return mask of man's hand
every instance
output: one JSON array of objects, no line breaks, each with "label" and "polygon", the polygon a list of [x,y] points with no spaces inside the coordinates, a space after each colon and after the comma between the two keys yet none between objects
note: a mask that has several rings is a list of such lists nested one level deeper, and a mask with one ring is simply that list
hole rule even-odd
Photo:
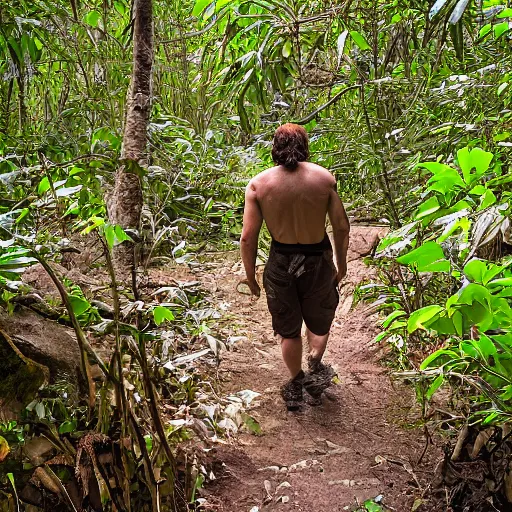
[{"label": "man's hand", "polygon": [[337,271],[336,280],[337,284],[339,284],[346,275],[347,273],[347,269],[345,268],[341,268]]},{"label": "man's hand", "polygon": [[246,279],[244,282],[246,283],[254,297],[259,298],[261,294],[261,289],[259,285],[256,280],[257,279]]}]

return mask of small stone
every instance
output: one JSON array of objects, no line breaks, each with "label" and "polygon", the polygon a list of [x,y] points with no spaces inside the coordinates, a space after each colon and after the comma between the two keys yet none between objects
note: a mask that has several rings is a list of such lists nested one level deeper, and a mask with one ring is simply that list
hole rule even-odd
[{"label": "small stone", "polygon": [[260,472],[267,471],[279,472],[282,469],[278,466],[268,466],[266,467],[260,468],[256,471]]},{"label": "small stone", "polygon": [[341,485],[347,487],[365,487],[380,486],[381,482],[375,478],[366,478],[368,479],[352,480],[345,479],[341,480],[332,480],[328,482],[328,485]]}]

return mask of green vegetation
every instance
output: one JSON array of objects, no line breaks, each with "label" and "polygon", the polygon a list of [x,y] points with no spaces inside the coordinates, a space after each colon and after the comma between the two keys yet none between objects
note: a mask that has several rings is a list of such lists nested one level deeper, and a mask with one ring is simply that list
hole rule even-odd
[{"label": "green vegetation", "polygon": [[[178,446],[195,435],[192,421],[182,411],[201,421],[209,435],[224,435],[229,424],[259,433],[259,426],[242,408],[251,397],[224,398],[219,407],[193,361],[207,347],[217,358],[220,344],[216,309],[202,288],[180,284],[155,290],[144,288],[150,270],[162,263],[197,263],[207,251],[236,248],[240,232],[244,187],[249,178],[270,164],[269,147],[274,129],[285,120],[305,125],[310,135],[313,160],[333,171],[350,216],[391,226],[371,262],[379,271],[379,281],[359,287],[359,296],[385,315],[377,342],[392,346],[391,364],[416,384],[424,406],[442,386],[464,401],[463,420],[452,425],[454,438],[467,423],[478,430],[494,426],[504,429],[495,443],[503,444],[512,413],[512,273],[511,240],[512,178],[509,159],[512,146],[512,7],[503,0],[382,1],[158,0],[140,2],[154,23],[154,50],[148,54],[152,78],[150,98],[135,88],[132,54],[139,42],[133,4],[127,0],[20,0],[0,5],[0,310],[13,314],[33,291],[20,279],[26,269],[40,263],[58,288],[58,296],[42,298],[47,317],[72,327],[80,348],[80,375],[76,382],[52,382],[32,391],[19,420],[0,425],[0,494],[0,511],[17,510],[20,492],[41,465],[19,463],[22,448],[30,440],[44,434],[62,459],[38,477],[57,498],[47,506],[75,507],[65,487],[75,480],[74,460],[83,470],[81,492],[86,472],[103,505],[123,510],[180,510],[198,505],[198,492],[207,476],[198,459],[179,455]],[[70,255],[86,251],[91,251],[86,266],[102,283],[94,293],[61,271],[74,266]],[[137,120],[143,150],[130,156],[126,125],[131,111],[148,111],[148,119]],[[12,352],[11,365],[37,370],[35,363]],[[124,197],[136,213],[134,222],[118,212]],[[130,277],[119,264],[121,246],[130,253]],[[1,351],[9,351],[13,341],[0,330]],[[89,340],[103,340],[110,348],[100,354]],[[381,510],[379,504],[366,502],[366,510]],[[496,493],[504,498],[507,477]],[[40,370],[34,383],[48,382]],[[168,405],[165,419],[157,403]],[[124,189],[123,176],[136,186]]]}]

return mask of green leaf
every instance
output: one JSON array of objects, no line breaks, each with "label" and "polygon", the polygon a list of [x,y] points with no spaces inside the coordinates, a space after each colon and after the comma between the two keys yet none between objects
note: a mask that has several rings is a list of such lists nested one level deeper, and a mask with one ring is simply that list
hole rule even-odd
[{"label": "green leaf", "polygon": [[482,422],[482,426],[485,426],[491,424],[494,420],[500,416],[498,412],[493,412],[488,415],[485,418]]},{"label": "green leaf", "polygon": [[98,27],[99,22],[101,18],[101,14],[97,11],[96,10],[92,10],[84,16],[84,22],[94,28]]},{"label": "green leaf", "polygon": [[146,434],[144,437],[146,448],[149,454],[151,454],[153,447],[153,438],[151,434]]},{"label": "green leaf", "polygon": [[390,335],[390,333],[386,331],[384,331],[380,333],[373,339],[374,343],[378,343]]},{"label": "green leaf", "polygon": [[217,0],[215,8],[216,12],[220,11],[224,6],[230,4],[230,3],[233,4],[233,0]]},{"label": "green leaf", "polygon": [[155,322],[158,326],[162,324],[165,320],[172,321],[176,318],[175,317],[172,311],[168,308],[162,306],[158,306],[153,309],[153,317]]},{"label": "green leaf", "polygon": [[86,312],[91,306],[89,302],[85,299],[81,297],[79,297],[75,295],[70,295],[69,298],[73,311],[76,316],[79,316]]},{"label": "green leaf", "polygon": [[509,84],[508,82],[505,82],[499,85],[497,92],[497,94],[499,97],[506,88],[507,90],[507,88]]},{"label": "green leaf", "polygon": [[433,174],[437,174],[437,173],[452,169],[451,167],[445,164],[443,164],[439,162],[422,162],[417,164],[417,167],[424,168],[426,169]]},{"label": "green leaf", "polygon": [[62,423],[61,424],[58,430],[60,434],[63,434],[73,432],[76,430],[76,422],[74,421],[66,421]]},{"label": "green leaf", "polygon": [[82,230],[80,234],[85,235],[89,233],[98,227],[104,225],[105,221],[102,217],[93,216],[92,217],[88,219],[89,225]]},{"label": "green leaf", "polygon": [[23,61],[24,61],[22,48],[20,46],[16,40],[11,36],[7,37],[8,45],[9,45],[15,54],[19,64],[22,65]]},{"label": "green leaf", "polygon": [[196,0],[192,13],[192,15],[196,17],[204,11],[208,5],[212,3],[212,0]]},{"label": "green leaf", "polygon": [[510,29],[510,23],[508,22],[503,22],[496,25],[494,25],[493,29],[495,38],[499,38],[500,37],[506,32]]},{"label": "green leaf", "polygon": [[386,329],[396,318],[406,315],[406,312],[402,310],[397,310],[395,311],[394,311],[386,317],[386,318],[382,323],[382,327]]},{"label": "green leaf", "polygon": [[282,55],[285,59],[286,58],[290,57],[292,50],[292,45],[290,41],[286,41],[283,46],[282,51]]},{"label": "green leaf", "polygon": [[38,194],[41,195],[45,193],[50,187],[50,185],[48,177],[45,176],[40,182],[38,186]]},{"label": "green leaf", "polygon": [[498,353],[496,347],[490,338],[483,334],[482,334],[479,339],[475,341],[483,355],[488,360],[490,356],[494,356]]},{"label": "green leaf", "polygon": [[428,389],[426,393],[426,397],[429,401],[431,399],[433,395],[439,388],[443,383],[444,381],[444,375],[440,373],[433,382]]},{"label": "green leaf", "polygon": [[478,259],[473,259],[464,266],[463,272],[468,278],[474,282],[479,283],[483,283],[484,277],[487,270],[487,265],[482,261]]},{"label": "green leaf", "polygon": [[434,174],[427,182],[428,190],[436,191],[445,194],[449,192],[452,193],[455,188],[466,188],[466,183],[462,179],[459,174],[455,169],[449,167],[444,170]]},{"label": "green leaf", "polygon": [[449,360],[458,359],[460,356],[455,351],[446,349],[441,349],[436,351],[430,355],[421,363],[420,368],[422,370],[429,368],[438,358],[444,357]]},{"label": "green leaf", "polygon": [[408,320],[407,327],[409,334],[419,329],[425,329],[424,324],[432,319],[441,312],[444,308],[439,305],[430,305],[415,311],[411,314]]},{"label": "green leaf", "polygon": [[257,435],[262,435],[262,430],[260,425],[257,420],[253,417],[246,413],[242,413],[242,418],[244,422],[245,425],[252,434]]},{"label": "green leaf", "polygon": [[503,278],[499,278],[488,282],[488,285],[492,287],[495,286],[504,286],[509,287],[507,286],[512,286],[512,277],[505,277]]},{"label": "green leaf", "polygon": [[396,259],[396,262],[416,268],[418,272],[448,272],[450,269],[450,265],[449,261],[445,259],[443,251],[440,245],[433,241],[429,241],[410,252]]},{"label": "green leaf", "polygon": [[458,296],[457,303],[460,304],[472,305],[475,302],[477,302],[489,308],[491,297],[489,290],[485,287],[479,284],[471,283],[460,291]]},{"label": "green leaf", "polygon": [[512,18],[512,8],[505,8],[504,10],[500,12],[497,16],[497,18],[501,19],[506,18]]},{"label": "green leaf", "polygon": [[481,198],[479,207],[478,207],[477,211],[483,210],[488,207],[496,203],[497,199],[495,195],[491,190],[487,189],[485,193]]},{"label": "green leaf", "polygon": [[350,34],[352,38],[359,48],[364,51],[365,50],[371,49],[370,45],[367,42],[363,36],[357,31],[351,31]]},{"label": "green leaf", "polygon": [[422,204],[418,209],[417,214],[416,212],[415,220],[418,220],[429,215],[430,214],[435,212],[440,209],[440,205],[436,196],[433,196]]},{"label": "green leaf", "polygon": [[488,23],[481,28],[479,32],[479,38],[483,38],[491,32],[492,28],[492,24],[490,23]]},{"label": "green leaf", "polygon": [[126,7],[124,3],[120,1],[114,1],[114,7],[118,13],[122,16],[126,13]]},{"label": "green leaf", "polygon": [[364,502],[365,511],[368,512],[381,512],[383,511],[382,507],[373,500],[369,499]]},{"label": "green leaf", "polygon": [[104,227],[104,236],[107,243],[108,248],[111,250],[113,249],[115,238],[114,226],[112,225],[108,225]]},{"label": "green leaf", "polygon": [[[16,500],[19,500],[15,484],[15,481],[13,473],[7,473],[7,477],[13,488],[16,498]],[[19,512],[19,508],[18,506],[18,510]]]},{"label": "green leaf", "polygon": [[[457,154],[458,162],[461,168],[465,182],[469,185],[484,174],[488,169],[494,155],[479,148],[475,148],[471,150],[467,147],[458,150]],[[475,173],[471,174],[471,169],[475,169]]]}]

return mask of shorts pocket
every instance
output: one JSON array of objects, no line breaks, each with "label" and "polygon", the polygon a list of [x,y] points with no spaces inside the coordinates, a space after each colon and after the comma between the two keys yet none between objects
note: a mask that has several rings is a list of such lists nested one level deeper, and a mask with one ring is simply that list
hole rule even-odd
[{"label": "shorts pocket", "polygon": [[336,282],[334,282],[329,291],[320,301],[320,307],[330,310],[336,309],[339,302],[339,294]]}]

